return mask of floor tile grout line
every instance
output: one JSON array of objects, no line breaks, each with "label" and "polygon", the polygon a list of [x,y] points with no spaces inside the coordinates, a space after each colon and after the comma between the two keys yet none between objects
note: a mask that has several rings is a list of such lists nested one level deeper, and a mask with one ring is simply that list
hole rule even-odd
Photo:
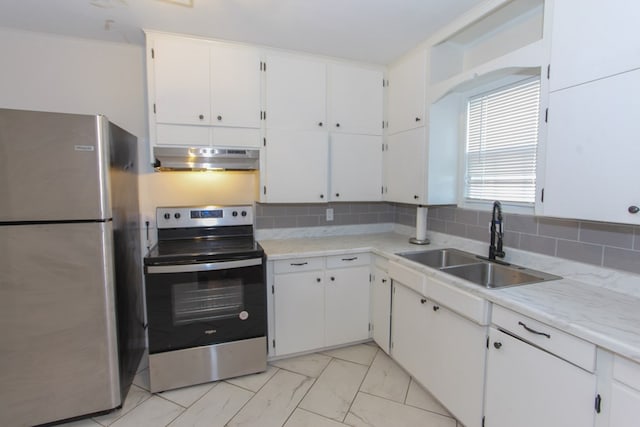
[{"label": "floor tile grout line", "polygon": [[351,402],[347,411],[341,422],[344,424],[344,422],[351,411],[351,409],[357,397],[358,393],[360,393],[363,384],[366,379],[377,356],[379,351],[382,349],[378,348],[377,349],[371,362],[367,368],[367,370],[360,383],[357,390],[355,395],[351,401]]}]

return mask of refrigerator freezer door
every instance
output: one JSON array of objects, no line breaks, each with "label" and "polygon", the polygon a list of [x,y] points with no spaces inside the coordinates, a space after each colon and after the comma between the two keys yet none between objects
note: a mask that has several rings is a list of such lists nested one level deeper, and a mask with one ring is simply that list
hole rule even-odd
[{"label": "refrigerator freezer door", "polygon": [[99,223],[48,224],[0,226],[0,338],[0,425],[34,425],[115,408],[121,404],[116,331],[115,296],[112,273],[112,222]]},{"label": "refrigerator freezer door", "polygon": [[0,222],[79,220],[104,219],[111,217],[108,182],[109,155],[108,148],[108,122],[104,116],[80,115],[0,109]]}]

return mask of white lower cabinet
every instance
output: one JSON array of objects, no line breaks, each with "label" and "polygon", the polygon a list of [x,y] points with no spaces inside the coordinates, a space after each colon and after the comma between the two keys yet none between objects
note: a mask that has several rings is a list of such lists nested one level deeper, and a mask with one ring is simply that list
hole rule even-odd
[{"label": "white lower cabinet", "polygon": [[365,340],[369,337],[370,278],[369,253],[284,260],[275,261],[273,283],[275,336],[271,342],[273,353],[278,356],[307,351]]},{"label": "white lower cabinet", "polygon": [[611,388],[610,411],[609,427],[634,427],[638,426],[640,418],[640,364],[635,363],[619,356],[615,356],[613,364],[613,379]]},{"label": "white lower cabinet", "polygon": [[411,290],[394,280],[392,323],[392,357],[426,388],[462,423],[468,427],[480,427],[482,423],[482,410],[487,327],[476,323],[443,306],[439,303]]},{"label": "white lower cabinet", "polygon": [[390,353],[391,315],[391,282],[386,271],[378,267],[373,267],[373,275],[371,297],[372,298],[371,307],[372,336],[377,345],[388,354]]},{"label": "white lower cabinet", "polygon": [[[595,422],[597,393],[596,388],[596,375],[571,363],[588,361],[587,366],[592,369],[595,359],[595,348],[587,343],[582,349],[579,342],[570,342],[578,339],[553,328],[542,325],[522,315],[515,324],[522,330],[511,329],[513,335],[497,328],[503,328],[511,326],[504,323],[490,328],[487,365],[485,401],[485,427],[565,427],[569,426],[582,427],[593,427]],[[493,321],[517,318],[515,313],[494,306]],[[553,354],[556,349],[561,353],[572,353],[577,355],[576,359],[569,362]],[[524,337],[540,340],[541,345],[535,346],[514,335],[517,333]],[[500,316],[503,310],[507,316]]]}]

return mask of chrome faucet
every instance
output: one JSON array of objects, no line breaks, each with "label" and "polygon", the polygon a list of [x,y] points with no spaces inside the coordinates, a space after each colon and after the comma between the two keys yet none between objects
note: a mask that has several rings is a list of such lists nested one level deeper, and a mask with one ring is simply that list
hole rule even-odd
[{"label": "chrome faucet", "polygon": [[489,260],[496,260],[496,257],[503,258],[505,257],[505,253],[503,249],[503,219],[501,205],[500,201],[495,201],[493,205],[490,233]]}]

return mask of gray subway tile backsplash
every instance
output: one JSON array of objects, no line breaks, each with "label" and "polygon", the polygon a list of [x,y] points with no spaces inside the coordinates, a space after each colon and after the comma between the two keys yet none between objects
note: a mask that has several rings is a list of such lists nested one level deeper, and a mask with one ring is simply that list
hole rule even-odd
[{"label": "gray subway tile backsplash", "polygon": [[[505,230],[504,249],[514,248],[640,274],[640,227],[615,224],[537,217],[531,215],[511,214],[506,213],[504,217]],[[256,204],[256,228],[263,229],[289,227],[303,227],[394,223],[414,227],[416,223],[416,206],[382,202],[364,202],[352,203],[342,202],[321,204]],[[457,208],[453,206],[429,207],[427,224],[429,230],[468,238],[488,243],[491,212]],[[326,221],[326,208],[334,209],[334,221]]]}]

